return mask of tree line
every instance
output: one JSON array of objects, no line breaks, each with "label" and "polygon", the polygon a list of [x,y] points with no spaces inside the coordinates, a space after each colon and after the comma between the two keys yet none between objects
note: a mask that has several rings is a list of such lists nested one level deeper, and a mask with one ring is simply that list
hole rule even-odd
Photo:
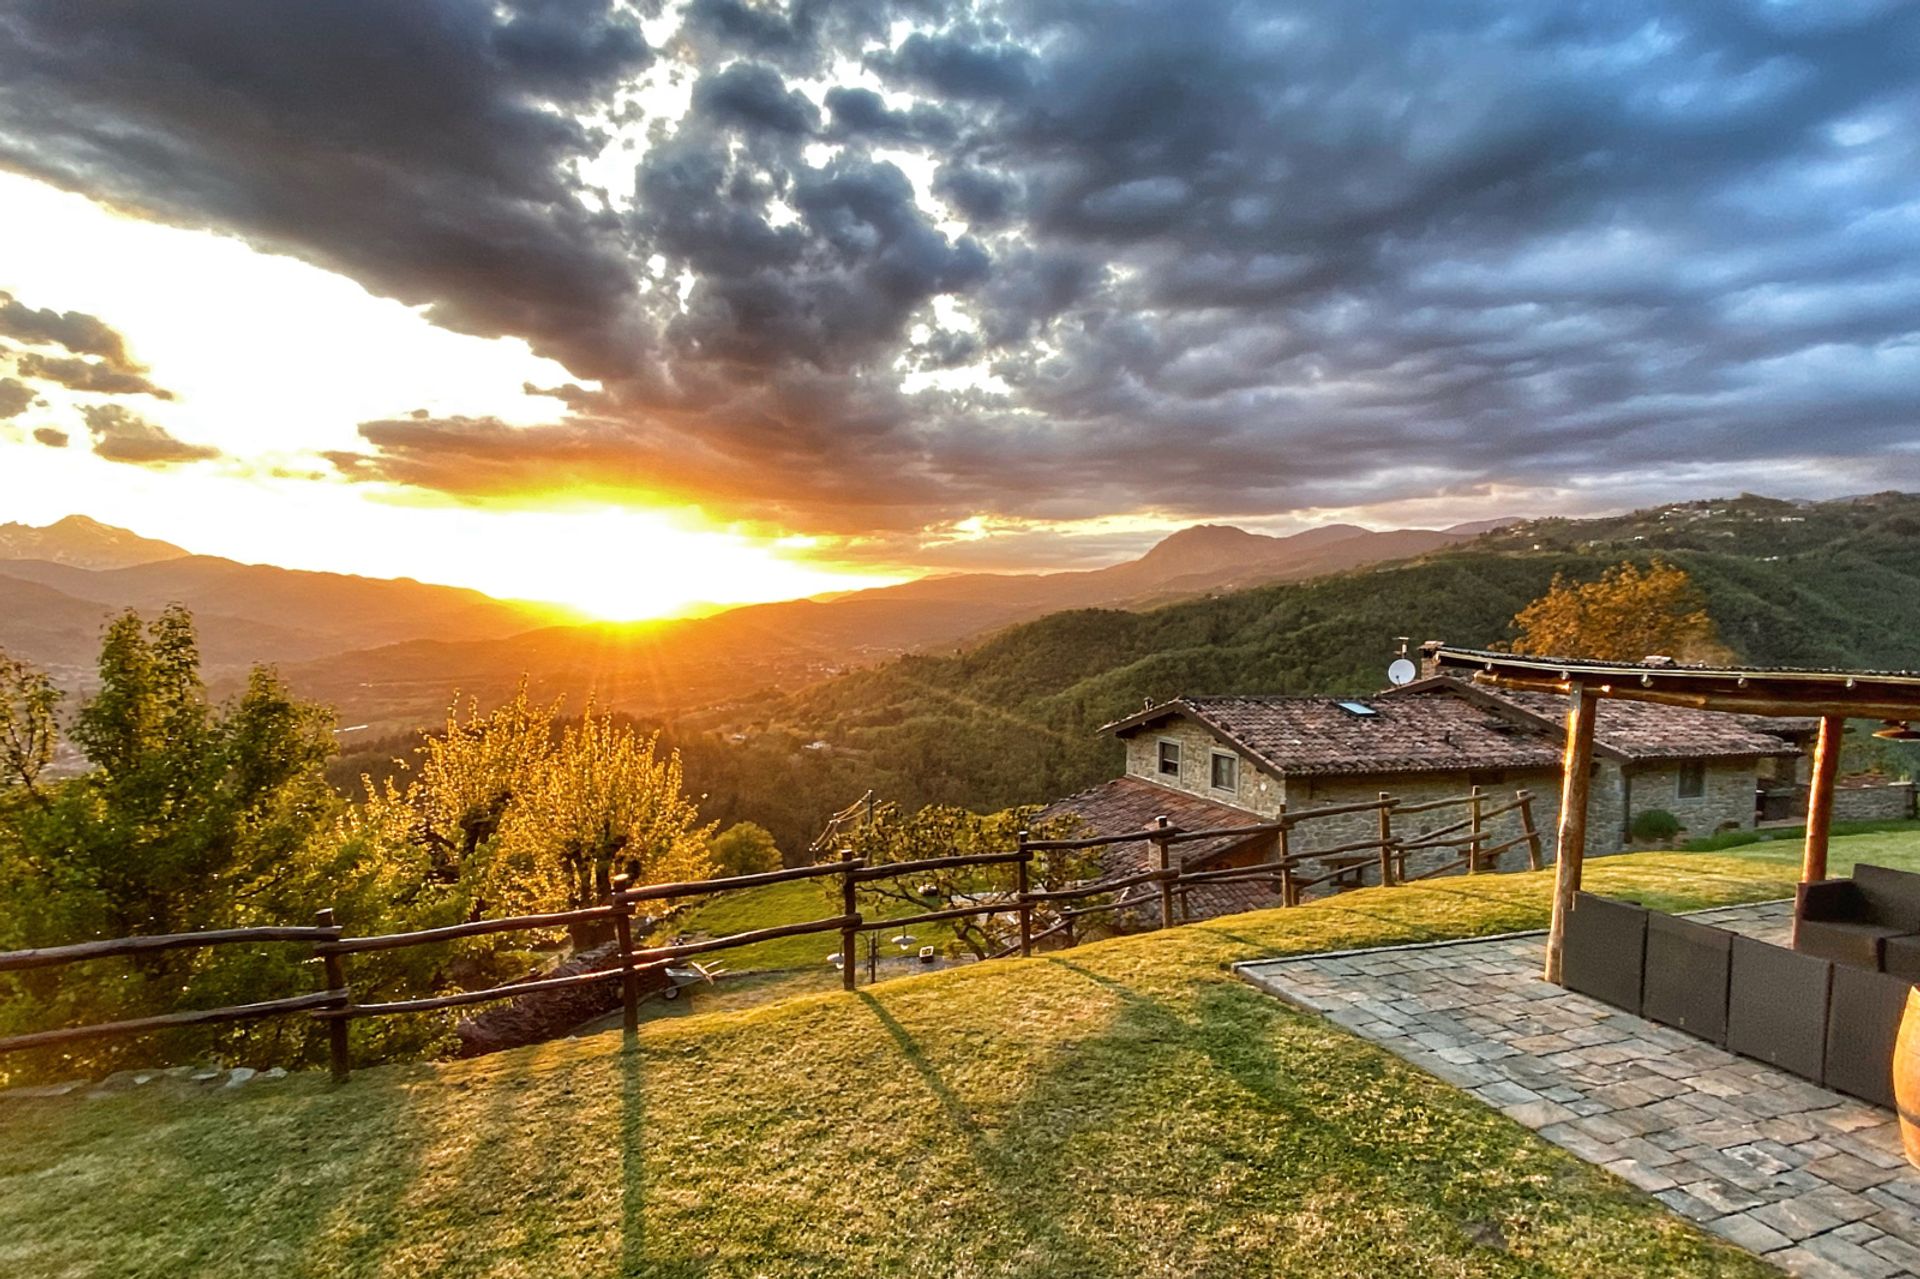
[{"label": "tree line", "polygon": [[[69,717],[48,674],[0,652],[0,951],[115,937],[310,921],[325,906],[351,934],[409,931],[498,915],[564,910],[602,900],[615,873],[642,883],[769,869],[780,864],[771,836],[748,823],[720,832],[687,791],[680,755],[652,735],[591,709],[576,721],[521,694],[496,708],[456,707],[415,754],[349,799],[327,783],[326,767],[336,752],[330,709],[297,699],[271,669],[255,668],[240,696],[218,706],[208,699],[190,614],[176,606],[149,622],[128,611],[104,629],[96,688]],[[296,948],[267,946],[170,951],[73,967],[0,974],[0,1034],[120,1019],[183,1007],[245,1003],[311,989],[314,979]],[[0,1058],[0,1080],[94,1073],[123,1064],[213,1054],[243,1065],[308,1061],[323,1049],[312,1029],[294,1018],[268,1024],[178,1031],[161,1043],[116,1043]],[[521,976],[542,962],[518,934],[371,955],[355,969],[356,992],[366,1000],[493,984]],[[449,1034],[444,1019],[385,1019],[353,1027],[365,1060],[432,1052]],[[85,772],[56,780],[53,765],[64,745],[85,758]]]}]

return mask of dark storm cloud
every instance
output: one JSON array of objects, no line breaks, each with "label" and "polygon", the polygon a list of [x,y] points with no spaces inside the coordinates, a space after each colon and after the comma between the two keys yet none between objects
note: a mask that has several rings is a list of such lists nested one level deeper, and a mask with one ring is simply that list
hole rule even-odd
[{"label": "dark storm cloud", "polygon": [[98,317],[75,311],[59,312],[51,309],[30,307],[0,290],[0,334],[34,345],[57,345],[77,354],[101,357],[109,369],[138,372],[141,368],[130,359],[123,336]]},{"label": "dark storm cloud", "polygon": [[617,219],[590,202],[570,166],[598,146],[597,134],[575,114],[593,108],[651,57],[630,12],[605,0],[339,0],[326,4],[261,5],[251,0],[190,0],[177,4],[72,5],[62,0],[23,0],[0,13],[0,164],[185,225],[220,224],[271,250],[293,252],[409,303],[428,305],[436,322],[468,333],[516,333],[588,375],[615,374],[631,366],[642,335],[632,324],[633,269]]},{"label": "dark storm cloud", "polygon": [[34,402],[37,394],[30,388],[13,377],[0,378],[0,421],[17,416]]},{"label": "dark storm cloud", "polygon": [[158,386],[141,374],[115,367],[109,362],[67,357],[51,357],[23,351],[15,357],[15,367],[22,377],[53,383],[82,392],[112,395],[144,394],[163,400],[174,399],[172,392]]},{"label": "dark storm cloud", "polygon": [[106,460],[154,467],[221,457],[219,449],[180,441],[163,428],[120,406],[111,404],[83,407],[81,411],[84,422],[94,441],[92,452]]},{"label": "dark storm cloud", "polygon": [[44,446],[55,448],[66,448],[70,441],[69,433],[60,429],[49,427],[40,427],[33,430],[33,438]]},{"label": "dark storm cloud", "polygon": [[[1853,484],[1852,460],[1870,456],[1885,482],[1920,482],[1920,133],[1920,6],[1896,3],[1340,4],[1201,0],[795,3],[695,0],[663,49],[692,81],[684,119],[652,121],[628,191],[588,192],[571,166],[601,146],[592,121],[617,116],[613,91],[650,57],[618,10],[596,5],[340,4],[320,21],[210,0],[162,8],[17,4],[0,22],[0,127],[16,167],[184,221],[210,221],[347,272],[459,329],[522,334],[586,383],[547,390],[567,412],[531,429],[473,417],[368,422],[365,450],[337,458],[347,474],[477,496],[619,484],[816,531],[906,530],[981,513],[1056,519],[1134,510],[1239,515],[1550,485],[1626,503],[1670,485]],[[418,49],[399,66],[362,50]]]}]

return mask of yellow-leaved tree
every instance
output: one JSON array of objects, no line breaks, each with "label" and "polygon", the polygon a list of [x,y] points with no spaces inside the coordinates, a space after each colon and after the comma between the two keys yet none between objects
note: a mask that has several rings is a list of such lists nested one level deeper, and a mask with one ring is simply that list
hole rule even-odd
[{"label": "yellow-leaved tree", "polygon": [[1525,607],[1512,620],[1518,635],[1511,648],[1517,653],[1619,661],[1638,661],[1650,656],[1666,656],[1682,662],[1716,662],[1730,657],[1706,608],[1704,595],[1684,570],[1657,557],[1644,569],[1628,561],[1608,568],[1597,581],[1573,582],[1556,573],[1548,592]]},{"label": "yellow-leaved tree", "polygon": [[566,728],[558,744],[533,770],[521,799],[509,806],[500,825],[501,864],[517,872],[525,868],[549,905],[563,910],[604,902],[614,873],[628,874],[636,884],[701,879],[713,873],[707,847],[716,825],[700,823],[697,804],[684,793],[682,765],[677,751],[661,755],[657,735],[644,736],[590,710],[578,725]]}]

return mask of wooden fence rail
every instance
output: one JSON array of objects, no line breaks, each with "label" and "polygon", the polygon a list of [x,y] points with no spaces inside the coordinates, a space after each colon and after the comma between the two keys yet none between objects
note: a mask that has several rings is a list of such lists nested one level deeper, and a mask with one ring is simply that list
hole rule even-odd
[{"label": "wooden fence rail", "polygon": [[[771,872],[630,887],[625,876],[615,876],[604,903],[573,910],[478,920],[402,933],[347,938],[329,910],[318,911],[314,926],[243,928],[102,940],[0,954],[0,973],[193,947],[269,943],[305,943],[322,969],[320,988],[312,993],[246,1004],[0,1037],[0,1053],[197,1025],[305,1014],[326,1024],[333,1078],[344,1081],[351,1067],[346,1026],[354,1019],[435,1011],[619,980],[625,1031],[638,1030],[639,976],[699,955],[790,937],[838,932],[843,985],[855,987],[855,942],[862,933],[968,918],[1010,915],[1017,921],[1018,940],[991,956],[1029,955],[1039,941],[1062,935],[1073,944],[1077,918],[1159,904],[1159,927],[1173,926],[1176,895],[1184,913],[1191,888],[1260,881],[1275,885],[1282,905],[1297,905],[1304,890],[1325,883],[1354,884],[1372,867],[1386,886],[1463,868],[1475,874],[1514,846],[1528,845],[1530,868],[1539,869],[1543,849],[1527,791],[1494,808],[1477,786],[1467,795],[1405,805],[1386,792],[1374,800],[1283,812],[1271,822],[1182,831],[1163,817],[1144,830],[1072,839],[1032,839],[1022,830],[1014,850],[871,864],[858,857]],[[602,920],[613,924],[617,957],[606,967],[559,977],[525,979],[488,988],[376,1003],[355,1003],[344,960],[353,955],[433,944],[493,933],[540,930]],[[801,880],[837,878],[842,908],[838,915],[663,946],[635,945],[636,905]],[[1014,888],[966,904],[888,918],[867,919],[859,909],[858,888],[863,883],[936,871],[1011,867]],[[1093,850],[1140,841],[1150,846],[1149,870],[1054,888],[1032,888],[1031,867],[1036,853]],[[1272,835],[1279,855],[1249,865],[1185,871],[1172,858],[1172,848],[1193,841]],[[1375,813],[1377,835],[1320,849],[1294,850],[1291,833],[1314,820]],[[1460,806],[1469,808],[1467,819],[1407,838],[1394,834],[1394,818]],[[1408,876],[1408,853],[1448,847],[1465,849],[1462,857]],[[1495,844],[1486,843],[1486,821],[1515,810],[1521,814],[1521,834]],[[1035,910],[1046,909],[1049,916],[1035,932]],[[1317,876],[1300,873],[1310,863],[1326,868]],[[1068,907],[1095,896],[1106,900]]]}]

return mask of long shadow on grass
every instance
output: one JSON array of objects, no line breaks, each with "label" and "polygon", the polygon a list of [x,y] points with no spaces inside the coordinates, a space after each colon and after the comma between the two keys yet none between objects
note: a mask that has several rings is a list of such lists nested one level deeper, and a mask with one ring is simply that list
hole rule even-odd
[{"label": "long shadow on grass", "polygon": [[642,1053],[636,1037],[625,1037],[619,1050],[616,1068],[620,1079],[621,1111],[619,1127],[621,1170],[621,1275],[634,1276],[644,1273],[646,1261],[645,1211],[646,1205],[645,1129],[645,1097],[643,1089]]}]

